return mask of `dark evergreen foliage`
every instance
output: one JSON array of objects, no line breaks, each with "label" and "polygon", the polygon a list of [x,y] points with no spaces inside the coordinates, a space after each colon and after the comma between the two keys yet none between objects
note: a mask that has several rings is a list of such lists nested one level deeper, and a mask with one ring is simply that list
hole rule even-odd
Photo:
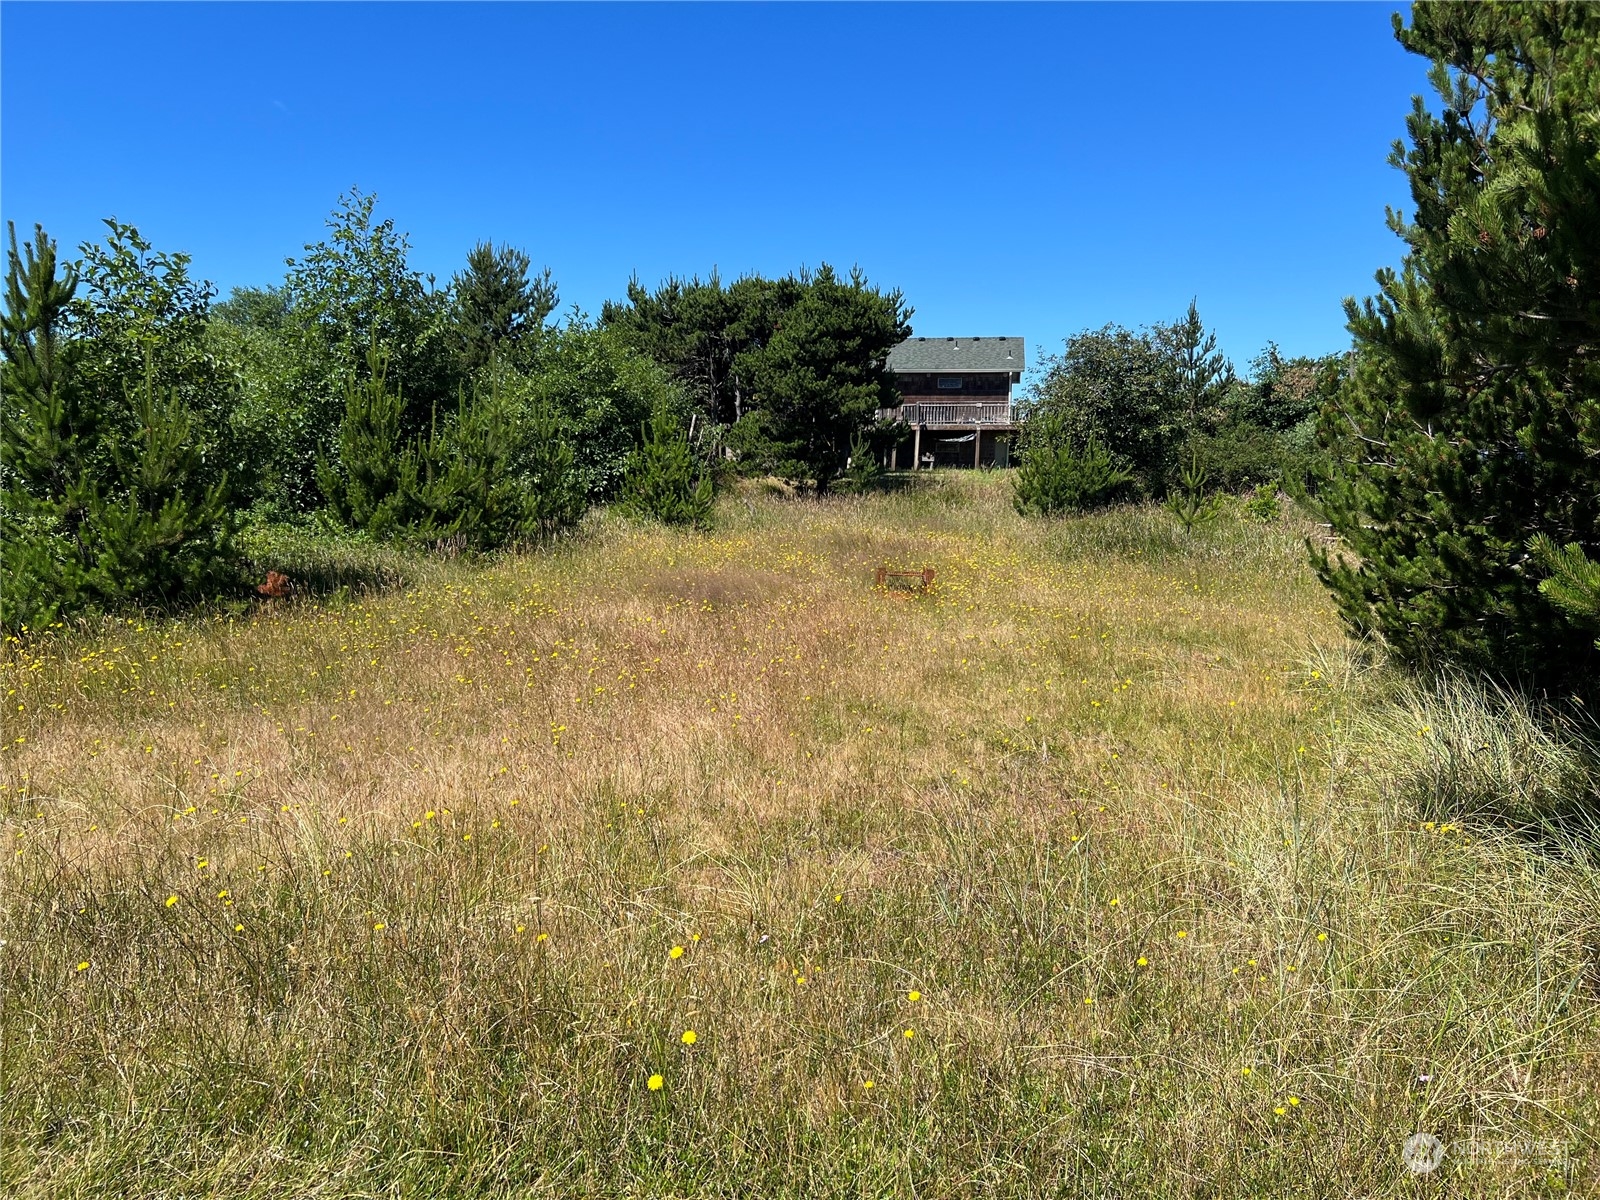
[{"label": "dark evergreen foliage", "polygon": [[[58,277],[56,245],[37,227],[34,240],[19,253],[13,227],[9,232],[6,308],[3,325],[3,436],[0,440],[5,499],[0,514],[5,554],[0,579],[0,623],[7,628],[36,627],[83,608],[175,603],[222,582],[233,561],[226,476],[208,468],[207,451],[214,448],[174,386],[162,397],[156,381],[155,341],[147,348],[143,384],[114,395],[104,385],[106,355],[64,336],[79,279],[72,267]],[[77,375],[84,358],[100,369],[86,381]]]},{"label": "dark evergreen foliage", "polygon": [[495,247],[491,241],[478,242],[468,254],[466,267],[453,278],[448,326],[449,340],[460,379],[474,380],[495,356],[517,363],[523,362],[520,352],[526,343],[537,338],[557,304],[558,294],[549,268],[530,278],[531,260],[526,253],[512,246]]},{"label": "dark evergreen foliage", "polygon": [[690,443],[681,424],[667,409],[658,409],[642,433],[641,443],[630,458],[621,493],[621,508],[627,514],[672,525],[686,525],[701,528],[710,526],[714,486],[711,474]]},{"label": "dark evergreen foliage", "polygon": [[898,387],[887,365],[889,351],[909,335],[908,315],[900,292],[883,293],[869,286],[859,269],[844,283],[826,264],[813,276],[801,276],[806,290],[788,310],[766,345],[743,356],[760,407],[742,419],[754,426],[746,443],[763,468],[796,483],[808,482],[823,494],[844,469],[851,442],[873,424],[878,410],[898,404]]},{"label": "dark evergreen foliage", "polygon": [[1059,413],[1043,412],[1031,417],[1021,463],[1013,480],[1015,509],[1025,515],[1055,516],[1105,506],[1127,498],[1134,492],[1135,475],[1123,468],[1092,434],[1080,443],[1068,420]]},{"label": "dark evergreen foliage", "polygon": [[468,396],[444,431],[432,433],[409,449],[403,468],[403,490],[410,502],[412,535],[427,543],[484,551],[521,543],[548,541],[580,520],[588,505],[575,465],[576,456],[556,413],[546,404],[519,413],[493,378],[487,388]]},{"label": "dark evergreen foliage", "polygon": [[1587,557],[1575,542],[1560,548],[1543,533],[1529,540],[1529,551],[1547,574],[1539,583],[1540,591],[1555,605],[1596,635],[1596,647],[1600,650],[1600,562]]},{"label": "dark evergreen foliage", "polygon": [[1233,378],[1232,365],[1218,349],[1215,333],[1206,329],[1198,313],[1196,300],[1192,300],[1184,316],[1170,325],[1156,327],[1155,339],[1170,361],[1179,400],[1185,411],[1185,429],[1191,439],[1206,425],[1215,424],[1218,417],[1216,406],[1219,398]]},{"label": "dark evergreen foliage", "polygon": [[726,287],[714,271],[708,280],[671,278],[652,292],[635,280],[629,281],[626,303],[607,302],[601,310],[601,327],[614,333],[623,343],[667,369],[684,388],[692,403],[714,425],[733,426],[757,406],[749,373],[752,353],[761,350],[773,333],[783,313],[797,301],[804,285],[795,276],[773,281],[756,276],[744,276]]},{"label": "dark evergreen foliage", "polygon": [[1600,8],[1560,3],[1416,4],[1409,29],[1396,20],[1397,38],[1410,50],[1429,58],[1442,109],[1432,113],[1419,97],[1408,121],[1409,148],[1397,143],[1392,161],[1409,175],[1415,211],[1411,221],[1391,213],[1390,224],[1408,247],[1402,271],[1380,271],[1378,297],[1346,307],[1359,353],[1352,377],[1318,427],[1326,462],[1321,505],[1350,553],[1317,551],[1316,564],[1353,631],[1380,634],[1401,660],[1415,665],[1456,664],[1540,685],[1592,687],[1600,672],[1592,632],[1538,585],[1543,572],[1526,547],[1534,534],[1592,557],[1600,545]]},{"label": "dark evergreen foliage", "polygon": [[880,482],[884,473],[880,464],[878,450],[871,431],[863,431],[852,438],[848,463],[838,483],[838,490],[859,494],[870,490]]},{"label": "dark evergreen foliage", "polygon": [[345,380],[345,413],[339,427],[336,458],[320,457],[316,475],[329,505],[342,522],[380,537],[389,536],[408,522],[405,476],[406,442],[402,433],[404,402],[400,389],[388,387],[389,361],[388,353],[375,345],[369,348],[367,369],[361,377],[351,373]]},{"label": "dark evergreen foliage", "polygon": [[844,469],[852,439],[870,427],[877,409],[899,403],[894,380],[886,365],[889,349],[910,334],[909,312],[900,293],[870,287],[858,269],[845,282],[828,265],[774,281],[751,275],[725,287],[714,274],[709,281],[672,279],[653,292],[632,281],[626,304],[606,304],[601,325],[673,373],[701,413],[715,425],[730,426],[725,443],[745,470],[775,473],[825,492]]},{"label": "dark evergreen foliage", "polygon": [[546,540],[577,522],[588,506],[572,446],[554,409],[544,402],[519,407],[506,393],[496,373],[423,434],[407,438],[404,433],[404,402],[399,389],[387,386],[389,359],[374,346],[364,375],[347,380],[345,416],[340,427],[338,460],[322,460],[317,472],[331,509],[344,523],[378,538],[401,538],[424,544],[484,551],[517,543]]}]

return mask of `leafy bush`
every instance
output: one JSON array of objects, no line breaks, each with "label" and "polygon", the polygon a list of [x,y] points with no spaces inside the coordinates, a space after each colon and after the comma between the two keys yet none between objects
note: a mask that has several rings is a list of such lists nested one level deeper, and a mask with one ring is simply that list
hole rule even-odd
[{"label": "leafy bush", "polygon": [[402,434],[408,439],[425,433],[436,415],[453,413],[460,383],[446,329],[445,292],[435,290],[408,264],[409,242],[391,220],[375,221],[376,197],[353,190],[341,198],[325,223],[329,234],[320,242],[306,245],[303,257],[291,260],[283,286],[265,295],[246,292],[222,314],[229,322],[251,330],[255,336],[234,342],[240,353],[235,364],[255,423],[264,424],[270,435],[265,497],[277,513],[309,512],[321,503],[324,493],[316,473],[316,463],[334,453],[346,405],[345,383],[361,372],[373,346],[388,355],[390,379],[402,388],[410,404],[402,414]]},{"label": "leafy bush", "polygon": [[103,243],[85,242],[75,269],[81,285],[65,310],[67,333],[72,343],[73,377],[86,400],[110,425],[102,426],[102,438],[136,436],[128,399],[150,386],[160,396],[175,395],[192,420],[195,435],[205,443],[205,455],[197,467],[206,485],[228,478],[230,494],[237,497],[240,484],[250,477],[261,447],[233,422],[239,391],[229,364],[218,356],[209,333],[213,287],[189,277],[189,255],[156,251],[134,226],[107,219],[108,235]]},{"label": "leafy bush", "polygon": [[1192,442],[1191,452],[1211,483],[1225,491],[1236,493],[1263,484],[1274,484],[1295,473],[1299,460],[1286,436],[1258,426],[1233,422],[1213,432],[1198,434]]},{"label": "leafy bush", "polygon": [[657,410],[681,411],[686,406],[681,389],[660,366],[630,349],[616,333],[594,327],[577,316],[561,328],[548,331],[522,357],[527,365],[519,371],[506,371],[500,380],[515,411],[525,413],[547,410],[557,414],[564,438],[574,449],[574,470],[590,502],[604,502],[616,496],[639,432]]},{"label": "leafy bush", "polygon": [[1067,339],[1063,354],[1044,359],[1045,374],[1026,403],[1033,418],[1025,422],[1017,450],[1024,462],[1034,455],[1033,442],[1044,439],[1046,455],[1059,455],[1064,441],[1083,447],[1093,443],[1109,449],[1146,494],[1162,494],[1175,447],[1182,435],[1186,408],[1175,363],[1152,331],[1133,332],[1111,324],[1099,330],[1085,331]]},{"label": "leafy bush", "polygon": [[1275,485],[1269,484],[1262,484],[1253,489],[1251,496],[1245,502],[1244,507],[1247,514],[1264,522],[1273,522],[1281,516],[1281,506]]},{"label": "leafy bush", "polygon": [[1035,429],[1013,483],[1013,502],[1018,513],[1048,516],[1108,505],[1130,495],[1135,478],[1092,436],[1080,450],[1057,418],[1043,417],[1047,429]]},{"label": "leafy bush", "polygon": [[710,524],[713,499],[713,480],[695,454],[678,422],[665,410],[658,410],[643,433],[641,444],[630,457],[623,483],[621,509],[626,513],[672,525],[687,525],[703,528]]}]

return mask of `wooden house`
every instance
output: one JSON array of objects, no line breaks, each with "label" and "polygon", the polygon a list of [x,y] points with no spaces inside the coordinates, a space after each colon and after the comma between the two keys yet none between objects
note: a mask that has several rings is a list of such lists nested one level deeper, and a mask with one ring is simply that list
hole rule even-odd
[{"label": "wooden house", "polygon": [[912,337],[892,349],[887,363],[898,379],[903,402],[900,408],[881,410],[880,420],[904,422],[911,430],[909,437],[890,451],[888,467],[901,468],[1007,466],[1018,427],[1011,394],[1025,367],[1024,340],[1020,337]]}]

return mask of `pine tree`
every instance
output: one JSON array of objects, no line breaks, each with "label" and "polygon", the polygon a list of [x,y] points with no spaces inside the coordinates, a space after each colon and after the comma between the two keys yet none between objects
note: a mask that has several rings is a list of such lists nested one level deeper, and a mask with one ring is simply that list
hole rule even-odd
[{"label": "pine tree", "polygon": [[193,413],[172,388],[160,400],[152,353],[146,349],[143,386],[113,396],[81,387],[74,373],[79,345],[67,339],[62,324],[78,280],[69,266],[59,278],[55,244],[37,226],[33,244],[18,251],[14,227],[9,232],[6,308],[0,330],[4,356],[0,465],[4,472],[4,503],[0,518],[5,553],[0,580],[0,625],[37,627],[80,608],[179,602],[222,581],[231,566],[234,524],[227,502],[227,479],[207,469],[207,445]]},{"label": "pine tree", "polygon": [[468,255],[466,268],[453,278],[450,332],[459,372],[470,380],[497,355],[517,361],[517,351],[527,337],[536,336],[558,301],[557,291],[548,267],[530,279],[530,256],[513,246],[498,247],[487,241],[476,244]]},{"label": "pine tree", "polygon": [[1172,361],[1179,397],[1185,411],[1188,436],[1192,440],[1201,430],[1203,419],[1209,416],[1206,409],[1217,392],[1226,386],[1233,376],[1232,364],[1218,348],[1215,332],[1206,330],[1198,313],[1196,301],[1192,299],[1184,317],[1171,325],[1159,327],[1156,337]]},{"label": "pine tree", "polygon": [[318,462],[318,479],[332,512],[345,524],[381,539],[396,538],[486,552],[519,542],[547,540],[576,523],[587,509],[587,499],[571,442],[552,406],[542,398],[518,410],[503,392],[501,374],[493,373],[442,417],[435,413],[426,432],[409,438],[404,434],[405,404],[399,390],[388,386],[388,354],[373,346],[364,378],[347,378],[345,415],[340,427],[338,458]]},{"label": "pine tree", "polygon": [[5,357],[0,381],[0,420],[4,498],[0,511],[0,543],[4,569],[0,589],[0,624],[7,628],[48,623],[62,605],[72,607],[85,585],[76,555],[69,553],[90,501],[82,465],[96,433],[71,372],[70,348],[62,328],[63,318],[77,288],[77,274],[69,264],[59,274],[56,244],[36,225],[34,241],[19,253],[14,225],[9,225],[6,307],[0,318],[0,347]]},{"label": "pine tree", "polygon": [[196,417],[173,388],[164,399],[158,398],[153,364],[147,362],[145,386],[127,397],[136,433],[111,445],[115,483],[113,490],[91,490],[88,518],[80,532],[88,578],[98,600],[108,607],[127,602],[171,604],[198,596],[222,582],[233,561],[232,539],[238,525],[228,501],[226,476],[208,481],[204,443],[199,437]]},{"label": "pine tree", "polygon": [[1416,214],[1408,221],[1391,212],[1390,224],[1408,245],[1402,270],[1379,272],[1380,296],[1346,308],[1358,352],[1352,379],[1320,421],[1319,438],[1327,458],[1320,503],[1351,554],[1318,552],[1316,564],[1351,629],[1380,634],[1402,661],[1415,665],[1458,664],[1541,685],[1592,684],[1600,672],[1591,634],[1538,586],[1542,571],[1527,549],[1531,535],[1594,557],[1600,549],[1600,8],[1575,3],[1415,4],[1409,29],[1395,21],[1400,43],[1433,61],[1430,77],[1444,104],[1436,115],[1418,98],[1408,121],[1410,149],[1397,142],[1392,160],[1409,175]]},{"label": "pine tree", "polygon": [[317,480],[331,508],[344,523],[380,536],[388,535],[407,522],[402,474],[406,450],[402,433],[404,402],[400,389],[387,386],[390,359],[387,351],[374,344],[369,349],[365,377],[346,376],[344,416],[339,426],[337,460],[318,459]]},{"label": "pine tree", "polygon": [[623,483],[621,509],[628,514],[669,524],[689,525],[703,528],[710,523],[713,497],[713,482],[703,463],[698,460],[679,422],[666,409],[658,409],[642,432],[641,444],[631,457]]},{"label": "pine tree", "polygon": [[908,311],[898,290],[886,294],[869,287],[859,269],[844,283],[825,263],[814,276],[801,276],[806,290],[782,315],[781,323],[765,345],[740,357],[760,407],[744,419],[756,423],[745,443],[771,471],[795,482],[810,482],[823,494],[844,469],[852,439],[873,425],[878,409],[898,404],[898,388],[887,366],[888,351],[909,335]]},{"label": "pine tree", "polygon": [[1136,480],[1092,434],[1079,446],[1064,415],[1047,409],[1030,418],[1020,465],[1013,479],[1013,505],[1021,515],[1055,516],[1107,505],[1128,497]]},{"label": "pine tree", "polygon": [[408,449],[401,488],[411,500],[412,532],[427,542],[452,543],[468,550],[489,551],[517,543],[547,540],[576,522],[587,507],[571,446],[550,409],[534,410],[526,424],[526,442],[519,438],[518,423],[496,377],[463,401],[453,421]]},{"label": "pine tree", "polygon": [[[1554,604],[1593,633],[1600,635],[1600,561],[1589,559],[1575,543],[1559,548],[1546,535],[1540,534],[1529,540],[1529,551],[1548,574],[1539,584],[1540,591]],[[1596,647],[1600,650],[1600,636],[1596,636]]]}]

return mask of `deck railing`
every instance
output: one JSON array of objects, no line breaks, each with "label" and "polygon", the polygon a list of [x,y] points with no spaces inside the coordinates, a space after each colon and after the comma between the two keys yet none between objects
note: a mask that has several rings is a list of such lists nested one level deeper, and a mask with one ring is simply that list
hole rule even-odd
[{"label": "deck railing", "polygon": [[906,402],[898,408],[878,410],[879,420],[900,420],[911,425],[954,426],[1014,425],[1013,405],[1007,402],[976,402],[940,403]]}]

